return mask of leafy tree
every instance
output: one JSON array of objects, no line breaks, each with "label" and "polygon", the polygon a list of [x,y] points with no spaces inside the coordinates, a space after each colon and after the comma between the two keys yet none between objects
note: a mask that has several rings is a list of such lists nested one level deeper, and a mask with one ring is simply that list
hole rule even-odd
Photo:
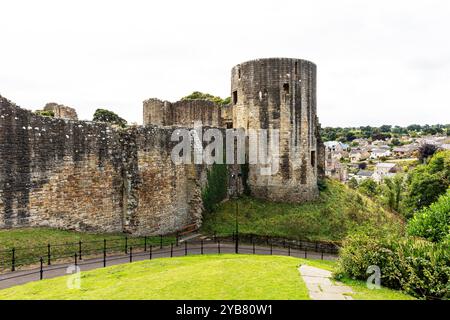
[{"label": "leafy tree", "polygon": [[425,161],[437,151],[438,149],[435,145],[429,144],[424,144],[422,145],[421,145],[418,151],[419,155],[419,160],[423,162]]},{"label": "leafy tree", "polygon": [[409,214],[428,206],[435,202],[441,194],[445,193],[450,184],[450,151],[442,151],[436,153],[430,160],[428,164],[423,164],[418,166],[411,171],[408,177],[407,184],[408,184],[406,202]]},{"label": "leafy tree", "polygon": [[348,186],[353,189],[357,189],[358,185],[358,183],[355,177],[352,177],[348,182]]},{"label": "leafy tree", "polygon": [[115,113],[111,111],[104,109],[97,109],[94,114],[93,117],[93,121],[104,122],[114,124],[119,126],[123,128],[127,125],[127,121],[119,116]]},{"label": "leafy tree", "polygon": [[189,95],[182,98],[180,99],[183,100],[206,100],[214,102],[220,105],[225,105],[230,103],[231,101],[231,97],[228,97],[224,99],[218,96],[214,96],[208,93],[198,92],[200,91],[194,91]]},{"label": "leafy tree", "polygon": [[439,242],[446,238],[448,238],[450,234],[450,187],[446,193],[440,196],[439,199],[428,207],[423,209],[415,214],[413,218],[408,223],[407,231],[410,235],[423,237],[434,242]]},{"label": "leafy tree", "polygon": [[367,165],[367,163],[366,162],[362,162],[358,164],[358,168],[362,170],[366,169]]},{"label": "leafy tree", "polygon": [[383,192],[383,196],[385,203],[390,209],[395,211],[399,211],[403,193],[404,189],[405,181],[402,175],[398,174],[391,178],[385,178],[384,183],[382,187]]},{"label": "leafy tree", "polygon": [[379,188],[378,184],[372,179],[370,178],[362,180],[359,184],[358,189],[358,191],[370,197],[375,197],[379,192]]},{"label": "leafy tree", "polygon": [[381,132],[386,132],[384,133],[388,132],[392,132],[391,131],[392,126],[390,125],[383,125],[379,128]]}]

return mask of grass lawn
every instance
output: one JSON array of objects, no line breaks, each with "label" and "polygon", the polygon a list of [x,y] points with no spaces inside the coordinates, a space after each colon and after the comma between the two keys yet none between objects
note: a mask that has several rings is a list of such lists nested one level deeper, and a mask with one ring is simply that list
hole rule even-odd
[{"label": "grass lawn", "polygon": [[[35,264],[41,256],[47,258],[48,249],[46,244],[51,244],[51,255],[55,257],[62,256],[70,256],[78,252],[79,248],[79,241],[82,240],[82,251],[83,255],[93,255],[102,253],[103,249],[103,240],[107,239],[107,252],[124,250],[125,244],[125,234],[100,234],[60,230],[51,228],[19,228],[13,229],[0,230],[0,269],[8,270],[11,266],[11,249],[15,247],[16,266],[31,264]],[[143,247],[144,243],[143,237],[137,238],[128,237],[128,246]],[[146,243],[157,245],[160,241],[159,237],[149,237]],[[174,241],[174,237],[166,238],[164,240],[165,244]],[[58,246],[61,244],[67,244],[63,246]]]},{"label": "grass lawn", "polygon": [[222,203],[214,213],[205,214],[202,229],[204,233],[231,234],[235,228],[235,206],[237,201],[239,205],[239,232],[246,233],[312,240],[341,240],[354,228],[366,224],[378,227],[399,228],[403,225],[403,221],[395,215],[385,210],[370,199],[351,189],[339,182],[331,180],[326,180],[326,189],[320,193],[320,197],[317,201],[303,204],[276,203],[247,197]]},{"label": "grass lawn", "polygon": [[[108,267],[106,268],[83,272],[81,278],[81,289],[68,289],[66,285],[68,277],[62,277],[34,282],[0,291],[0,299],[211,299],[218,300],[241,299],[292,299],[305,300],[309,299],[307,289],[298,272],[298,266],[303,263],[318,267],[329,269],[333,268],[335,262],[299,259],[292,257],[279,256],[245,255],[203,255],[174,258],[164,258]],[[355,292],[354,298],[389,299],[406,299],[410,297],[387,289],[369,291],[363,287],[363,283],[350,281],[345,283],[351,286]]]}]

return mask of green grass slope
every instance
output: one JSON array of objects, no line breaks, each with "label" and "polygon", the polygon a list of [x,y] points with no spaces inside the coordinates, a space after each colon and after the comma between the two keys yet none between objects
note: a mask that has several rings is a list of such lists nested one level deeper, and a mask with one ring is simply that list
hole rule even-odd
[{"label": "green grass slope", "polygon": [[[226,254],[222,255],[201,255],[173,258],[163,258],[113,266],[81,273],[80,288],[69,289],[67,285],[69,276],[33,282],[20,286],[0,290],[0,300],[13,299],[103,299],[111,300],[118,299],[168,299],[172,300],[187,299],[203,300],[208,299],[216,300],[245,299],[267,299],[271,300],[286,299],[309,300],[308,291],[298,271],[299,265],[305,264],[332,271],[336,265],[334,261],[308,260],[283,256],[241,255]],[[352,298],[357,299],[390,300],[405,300],[414,298],[398,291],[383,288],[376,290],[367,289],[364,282],[343,278],[343,282],[351,287],[353,291]]]},{"label": "green grass slope", "polygon": [[375,226],[379,228],[401,228],[403,224],[402,220],[392,213],[387,211],[370,199],[341,183],[333,180],[326,180],[326,189],[320,193],[320,198],[316,201],[310,203],[300,204],[276,203],[247,197],[222,203],[214,213],[205,214],[202,229],[204,233],[231,234],[235,229],[235,213],[236,201],[239,206],[239,231],[245,233],[314,240],[328,240],[332,241],[341,240],[354,228],[363,225]]},{"label": "green grass slope", "polygon": [[276,256],[220,255],[202,255],[176,258],[164,258],[108,267],[82,273],[80,289],[67,289],[67,276],[46,280],[34,282],[0,291],[0,299],[175,299],[217,299],[221,300],[234,299],[309,299],[306,286],[300,277],[297,268],[299,262],[297,258]]}]

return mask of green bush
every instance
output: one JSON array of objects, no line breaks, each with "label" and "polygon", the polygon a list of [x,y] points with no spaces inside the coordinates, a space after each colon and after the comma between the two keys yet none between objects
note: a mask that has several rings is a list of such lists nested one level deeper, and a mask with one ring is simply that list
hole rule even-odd
[{"label": "green bush", "polygon": [[423,237],[431,241],[438,242],[442,240],[450,235],[450,187],[446,194],[442,195],[438,200],[427,208],[423,209],[414,215],[414,217],[409,221],[407,230],[410,235]]},{"label": "green bush", "polygon": [[127,121],[119,116],[115,113],[111,111],[104,109],[97,109],[94,114],[93,117],[93,121],[104,122],[113,124],[117,125],[122,128],[126,127],[127,123]]},{"label": "green bush", "polygon": [[394,289],[400,290],[420,298],[433,299],[450,299],[450,257],[449,242],[433,243],[428,241],[393,233],[387,236],[382,230],[368,232],[364,231],[352,234],[343,243],[338,264],[338,269],[335,274],[336,278],[344,276],[365,281],[370,275],[366,273],[368,266],[377,265],[381,271],[381,285]]},{"label": "green bush", "polygon": [[406,204],[410,213],[414,212],[430,205],[438,199],[440,195],[444,194],[450,186],[450,151],[443,151],[435,153],[427,165],[420,165],[410,172],[407,182],[408,185],[407,190]]}]

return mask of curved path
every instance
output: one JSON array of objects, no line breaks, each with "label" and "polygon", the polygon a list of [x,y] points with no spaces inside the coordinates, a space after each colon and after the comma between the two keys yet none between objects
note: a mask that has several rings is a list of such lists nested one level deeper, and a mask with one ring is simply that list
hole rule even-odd
[{"label": "curved path", "polygon": [[[111,255],[106,258],[106,266],[128,263],[136,261],[140,261],[150,259],[168,257],[176,257],[197,254],[210,254],[235,253],[235,244],[231,242],[218,243],[211,241],[205,241],[202,247],[200,242],[190,243],[186,246],[183,242],[178,246],[167,246],[149,251],[143,251],[133,252],[132,256],[123,254],[121,255]],[[337,256],[333,254],[301,250],[289,248],[260,246],[260,245],[255,246],[244,244],[239,244],[239,254],[256,254],[292,256],[302,258],[315,259],[334,260]],[[27,283],[33,281],[39,281],[41,276],[39,268],[31,269],[0,274],[0,289],[6,288]],[[43,267],[42,272],[43,279],[47,279],[70,274],[74,269],[74,263],[61,263]],[[77,262],[80,271],[86,271],[104,267],[104,263],[103,256],[99,258],[87,259]]]}]

